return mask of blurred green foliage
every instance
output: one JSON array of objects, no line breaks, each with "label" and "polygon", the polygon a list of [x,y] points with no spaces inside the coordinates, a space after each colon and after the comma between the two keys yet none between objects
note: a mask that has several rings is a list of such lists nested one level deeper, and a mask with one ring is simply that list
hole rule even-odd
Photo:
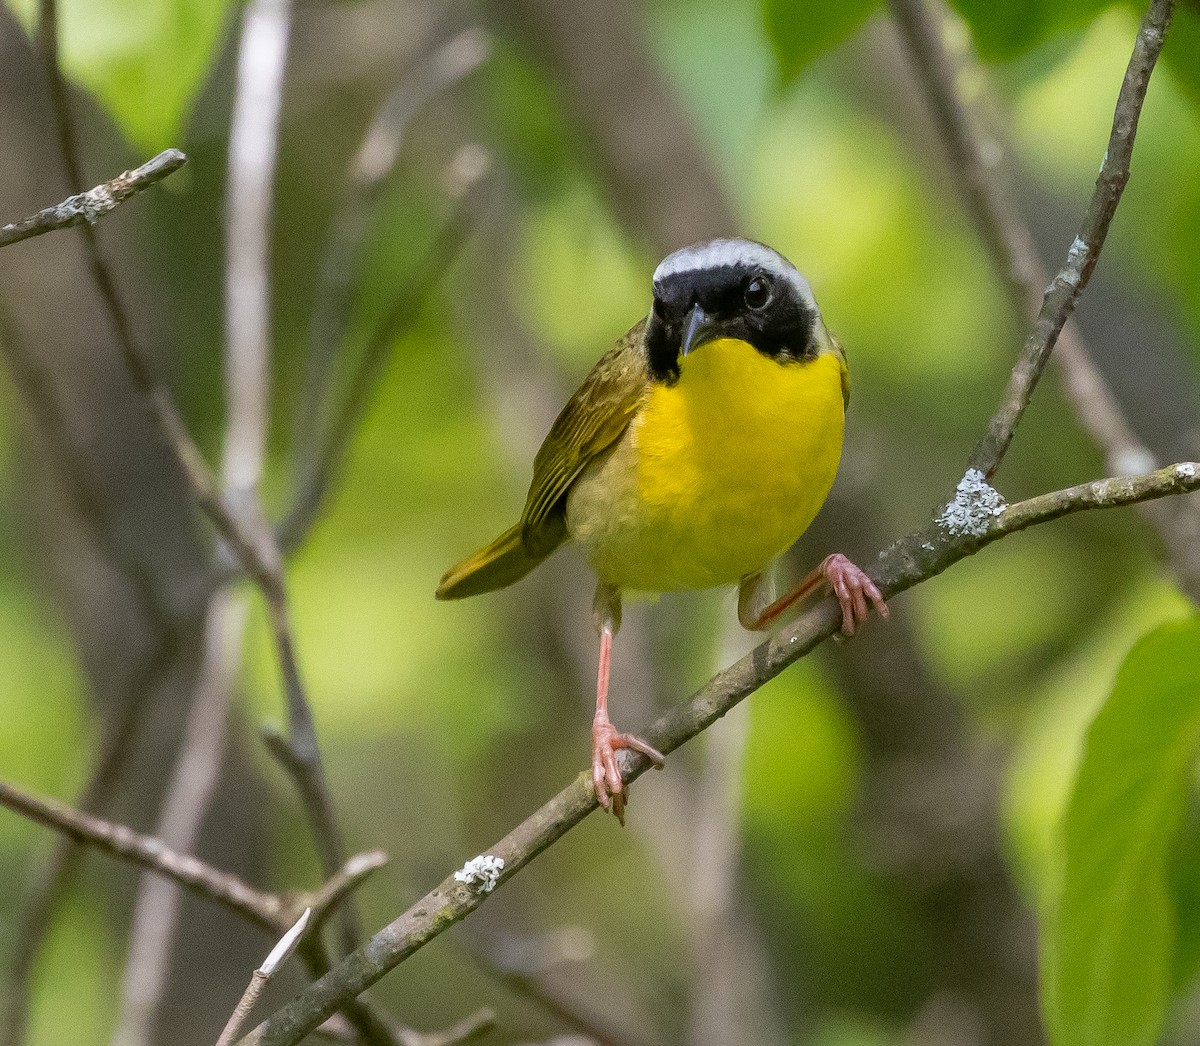
[{"label": "blurred green foliage", "polygon": [[847,3],[816,5],[797,0],[763,0],[764,21],[784,82],[791,82],[816,58],[840,44],[862,25],[871,14],[881,6],[877,0],[857,0]]},{"label": "blurred green foliage", "polygon": [[1182,827],[1193,765],[1200,743],[1200,617],[1158,627],[1136,644],[1118,673],[1112,693],[1090,727],[1063,824],[1061,844],[1061,893],[1049,907],[1044,944],[1048,1025],[1053,1042],[1062,1046],[1134,1046],[1157,1041],[1174,975],[1179,922],[1170,883],[1171,854]]},{"label": "blurred green foliage", "polygon": [[[552,609],[534,580],[505,595],[443,607],[430,598],[441,569],[512,522],[522,502],[538,424],[515,431],[493,374],[513,363],[478,335],[472,277],[492,262],[471,246],[399,341],[339,491],[290,573],[301,657],[353,846],[389,848],[395,863],[364,896],[372,926],[513,824],[583,766],[589,679],[566,676],[531,635],[567,604],[587,635],[587,580],[574,562],[552,564],[554,584],[580,598]],[[1003,830],[1014,878],[1050,921],[1050,1029],[1060,1045],[1149,1042],[1169,1001],[1190,991],[1200,956],[1200,881],[1191,776],[1196,624],[1169,625],[1137,644],[1112,688],[1118,663],[1140,634],[1190,612],[1149,549],[1146,529],[1129,516],[1073,519],[1006,542],[896,602],[933,679],[959,699],[974,739],[1007,753]],[[1003,383],[1022,336],[943,170],[940,150],[894,110],[881,5],[670,0],[646,9],[645,41],[693,120],[749,234],[779,247],[807,274],[854,367],[847,490],[870,487],[873,523],[885,537],[920,523],[953,486]],[[928,990],[929,925],[864,850],[861,822],[864,741],[824,654],[790,672],[751,699],[740,812],[743,884],[794,1042],[808,1046],[897,1044]],[[490,63],[469,88],[470,129],[498,154],[516,204],[511,252],[498,284],[528,335],[525,363],[557,403],[610,341],[644,313],[654,256],[614,215],[557,85],[520,43],[502,34]],[[221,147],[213,141],[224,111],[190,112],[234,26],[233,6],[206,0],[78,0],[61,4],[66,68],[139,152],[180,144],[193,156],[189,184],[145,201],[170,313],[180,320],[180,396],[210,446],[219,427]],[[1038,217],[1065,250],[1096,174],[1137,20],[1128,5],[959,0],[1011,119],[1014,165]],[[1183,6],[1149,95],[1131,183],[1079,323],[1099,341],[1115,315],[1152,308],[1158,324],[1145,334],[1195,389],[1200,341],[1200,16]],[[594,932],[597,965],[674,1032],[686,1024],[687,963],[663,964],[658,945],[685,952],[691,919],[679,884],[653,862],[654,841],[638,834],[640,794],[629,834],[589,822],[504,891],[511,927],[534,934],[568,921]],[[5,511],[0,523],[0,774],[65,797],[78,789],[99,727],[69,635],[70,618],[32,578],[14,411],[0,417]],[[296,219],[337,184],[345,158],[310,146],[352,134],[334,104],[294,111],[285,125],[276,254],[281,280],[276,360],[281,391],[299,385],[322,223]],[[96,876],[80,887],[58,920],[39,975],[33,1043],[106,1041],[126,929],[106,912]],[[429,150],[401,163],[362,261],[348,352],[360,348],[446,211]],[[1049,376],[1035,401],[998,483],[1012,499],[1092,477],[1103,469]],[[662,701],[676,700],[716,665],[718,632],[732,605],[671,596],[648,613],[685,646],[663,655]],[[449,987],[462,954],[443,941],[380,991],[416,1022],[457,1018],[467,995],[493,1002],[495,984]],[[260,753],[274,886],[311,882],[317,873],[295,800]],[[239,731],[281,716],[269,631],[254,618]],[[0,872],[18,884],[46,838],[23,821],[0,815]],[[1119,348],[1134,404],[1154,403],[1158,373],[1144,377],[1137,337]],[[270,491],[286,498],[289,438],[275,435]],[[0,927],[15,926],[21,892],[0,891]],[[548,1033],[546,1019],[513,1006],[518,1026]],[[665,773],[688,776],[699,756],[681,751]],[[1170,452],[1187,446],[1188,432],[1157,432]],[[1114,876],[1137,877],[1138,888],[1113,895]],[[1100,983],[1092,960],[1112,940]],[[282,394],[277,430],[292,429]]]},{"label": "blurred green foliage", "polygon": [[[222,0],[58,0],[61,63],[67,74],[89,90],[119,123],[130,142],[149,154],[177,144],[193,103],[209,72],[222,35],[228,30],[234,5]],[[37,0],[6,0],[28,26],[36,25]]]}]

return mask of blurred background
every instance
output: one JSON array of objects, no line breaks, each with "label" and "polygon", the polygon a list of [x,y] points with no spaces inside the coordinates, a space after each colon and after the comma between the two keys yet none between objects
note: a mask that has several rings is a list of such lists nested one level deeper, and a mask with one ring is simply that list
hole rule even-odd
[{"label": "blurred background", "polygon": [[[383,848],[392,859],[358,894],[364,927],[377,928],[550,797],[587,763],[596,656],[589,572],[569,550],[511,590],[458,604],[433,602],[440,572],[517,518],[539,439],[597,356],[648,309],[652,267],[675,247],[730,232],[770,242],[804,271],[852,362],[854,389],[843,468],[828,506],[791,556],[798,574],[835,549],[863,564],[947,499],[998,398],[1025,332],[964,208],[910,61],[885,5],[713,0],[296,0],[291,16],[272,226],[271,418],[264,498],[272,519],[286,515],[335,403],[366,372],[372,390],[339,474],[289,564],[297,645],[348,850]],[[847,644],[825,644],[635,786],[627,826],[591,816],[477,913],[382,981],[373,997],[410,1026],[438,1029],[487,1004],[499,1015],[486,1043],[875,1046],[1039,1043],[1037,917],[1084,729],[1137,635],[1190,611],[1144,518],[1121,512],[1081,515],[1003,542],[893,602],[893,619]],[[77,231],[46,235],[0,252],[0,349],[0,776],[154,833],[181,752],[212,764],[196,852],[268,890],[311,889],[322,874],[296,791],[261,743],[260,727],[284,720],[279,671],[261,601],[250,598],[243,672],[206,734],[187,733],[201,659],[210,537],[128,377]],[[212,462],[222,447],[226,161],[242,10],[219,0],[61,0],[60,39],[88,186],[176,145],[190,164],[96,227],[134,323]],[[47,830],[0,811],[0,963],[13,1042],[211,1043],[271,938],[219,908],[187,896],[150,998],[125,960],[138,949],[138,873],[99,854],[77,855],[46,898],[56,841]],[[1129,187],[1077,326],[1144,443],[1163,461],[1200,456],[1200,11],[1182,5],[1147,102]],[[983,51],[960,81],[1001,148],[995,156],[1049,266],[1061,265],[1093,185],[1140,12],[1120,4],[963,1],[946,29],[953,52]],[[730,591],[633,603],[616,645],[613,718],[635,731],[748,648]],[[0,4],[0,223],[68,196],[30,0]],[[1011,501],[1107,474],[1103,455],[1082,433],[1051,369],[995,483]],[[1200,1001],[1184,994],[1167,1031],[1172,1043],[1200,1042]],[[404,127],[395,156],[356,158],[372,126]],[[261,1017],[304,984],[296,963],[270,987]],[[80,799],[102,751],[120,751],[111,778]],[[61,468],[63,444],[83,470]]]}]

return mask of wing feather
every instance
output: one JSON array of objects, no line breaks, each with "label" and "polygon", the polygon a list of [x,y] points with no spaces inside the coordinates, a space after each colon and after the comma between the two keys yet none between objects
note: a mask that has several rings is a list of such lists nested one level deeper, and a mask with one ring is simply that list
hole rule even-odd
[{"label": "wing feather", "polygon": [[621,437],[648,392],[643,321],[636,325],[598,362],[558,416],[535,458],[534,474],[521,520],[522,542],[532,550],[537,550],[547,523],[561,508],[563,499],[572,484],[586,466]]}]

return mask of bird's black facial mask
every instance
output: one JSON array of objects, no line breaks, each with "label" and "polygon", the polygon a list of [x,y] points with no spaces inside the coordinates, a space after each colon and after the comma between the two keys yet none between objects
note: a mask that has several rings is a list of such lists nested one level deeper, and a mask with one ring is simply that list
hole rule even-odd
[{"label": "bird's black facial mask", "polygon": [[681,358],[722,337],[746,341],[765,355],[783,362],[815,358],[818,351],[813,339],[816,315],[792,281],[784,275],[768,271],[758,264],[733,262],[671,272],[654,281],[654,303],[645,329],[648,363],[652,377],[672,383],[679,378]]}]

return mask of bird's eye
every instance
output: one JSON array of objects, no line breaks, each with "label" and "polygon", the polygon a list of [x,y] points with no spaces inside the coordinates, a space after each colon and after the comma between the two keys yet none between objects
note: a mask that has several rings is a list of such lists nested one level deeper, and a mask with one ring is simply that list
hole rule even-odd
[{"label": "bird's eye", "polygon": [[744,293],[744,299],[747,306],[752,309],[760,309],[768,303],[771,291],[771,284],[765,277],[757,276],[751,279],[746,286]]}]

